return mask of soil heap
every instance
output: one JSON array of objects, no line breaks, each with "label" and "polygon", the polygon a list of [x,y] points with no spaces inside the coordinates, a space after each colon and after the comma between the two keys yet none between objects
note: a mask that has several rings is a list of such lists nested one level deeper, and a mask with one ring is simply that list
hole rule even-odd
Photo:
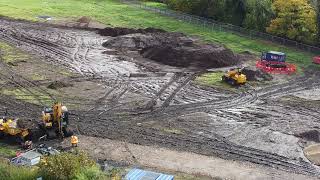
[{"label": "soil heap", "polygon": [[61,89],[59,88],[74,86],[72,84],[65,82],[59,81],[55,81],[51,83],[47,86],[47,88],[52,89]]},{"label": "soil heap", "polygon": [[246,67],[242,69],[242,73],[246,75],[248,81],[270,81],[274,78],[271,75],[258,69]]},{"label": "soil heap", "polygon": [[166,32],[162,30],[148,28],[143,30],[137,29],[138,30],[123,28],[107,28],[99,31],[100,35],[114,36],[111,39],[103,43],[103,46],[112,49],[119,49],[123,51],[128,50],[133,51],[137,51],[144,57],[167,65],[181,67],[186,67],[215,68],[236,65],[239,61],[232,51],[220,45],[214,44],[206,44],[196,39],[192,39],[181,33],[176,33]]},{"label": "soil heap", "polygon": [[110,27],[106,27],[108,28],[100,29],[98,30],[98,34],[102,35],[103,36],[110,36],[115,37],[123,35],[131,34],[142,33],[140,34],[153,33],[162,33],[166,32],[165,30],[153,28],[139,29],[124,28],[120,27],[114,28]]}]

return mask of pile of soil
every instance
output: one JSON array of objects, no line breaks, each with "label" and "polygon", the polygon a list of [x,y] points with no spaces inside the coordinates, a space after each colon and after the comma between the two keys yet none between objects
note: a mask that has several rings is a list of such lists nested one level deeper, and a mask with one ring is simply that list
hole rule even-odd
[{"label": "pile of soil", "polygon": [[47,86],[47,88],[52,89],[61,89],[59,88],[74,86],[72,84],[60,81],[55,81],[51,83]]},{"label": "pile of soil", "polygon": [[83,16],[76,21],[76,22],[83,23],[90,23],[91,19],[91,18],[84,16]]},{"label": "pile of soil", "polygon": [[223,48],[215,48],[209,45],[204,45],[197,47],[190,48],[186,47],[176,47],[169,45],[165,45],[163,46],[154,46],[146,48],[141,51],[143,57],[151,59],[162,63],[168,65],[182,67],[187,67],[192,66],[204,68],[216,68],[228,66],[235,65],[237,61],[231,51],[227,49]]},{"label": "pile of soil", "polygon": [[102,29],[98,30],[98,34],[102,35],[103,36],[109,36],[114,37],[123,35],[132,34],[140,33],[142,34],[151,33],[155,33],[166,32],[165,30],[153,28],[139,29],[124,28],[118,27],[116,28],[109,27]]},{"label": "pile of soil", "polygon": [[309,131],[303,132],[299,134],[294,135],[298,137],[299,137],[303,139],[316,142],[320,142],[320,132],[317,130],[311,130]]},{"label": "pile of soil", "polygon": [[242,73],[246,75],[248,81],[270,81],[274,78],[269,74],[268,73],[261,71],[259,68],[258,70],[253,68],[246,67],[242,69]]},{"label": "pile of soil", "polygon": [[35,120],[27,119],[17,119],[17,127],[19,128],[28,129],[32,129],[37,128],[37,124]]},{"label": "pile of soil", "polygon": [[[147,58],[167,65],[181,67],[187,67],[214,68],[218,68],[222,67],[235,65],[239,63],[239,61],[232,51],[220,45],[214,44],[205,44],[195,39],[190,38],[181,33],[159,32],[154,33],[150,33],[130,34],[115,37],[103,43],[103,46],[112,49],[119,49],[123,51],[127,50],[134,51],[139,51],[141,55],[145,58]],[[121,27],[118,31],[122,31]],[[123,29],[127,30],[129,29],[123,28]],[[125,33],[119,33],[122,34],[127,34]]]}]

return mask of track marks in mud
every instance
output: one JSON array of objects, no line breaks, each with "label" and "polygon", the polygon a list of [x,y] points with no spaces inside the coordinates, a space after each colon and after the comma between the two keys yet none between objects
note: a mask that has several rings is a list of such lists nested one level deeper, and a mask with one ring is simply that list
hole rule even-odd
[{"label": "track marks in mud", "polygon": [[[316,86],[320,84],[312,77],[297,79],[291,82],[268,87],[257,91],[248,86],[243,92],[235,93],[227,93],[217,89],[200,87],[191,83],[197,72],[185,73],[176,73],[169,77],[168,72],[153,72],[147,68],[141,69],[141,63],[137,66],[134,60],[121,59],[115,56],[102,54],[103,50],[100,44],[106,39],[91,32],[69,29],[61,29],[49,27],[39,28],[42,25],[0,21],[7,29],[0,32],[0,39],[20,47],[25,50],[44,57],[48,57],[47,60],[60,64],[92,78],[99,77],[99,81],[107,87],[105,94],[95,101],[86,104],[78,102],[84,106],[92,105],[89,111],[74,111],[74,115],[77,126],[82,134],[117,139],[139,144],[150,145],[158,145],[170,148],[190,151],[206,155],[217,155],[224,158],[243,160],[300,173],[319,175],[319,171],[315,170],[311,165],[274,154],[234,144],[211,131],[207,123],[203,121],[195,122],[182,122],[174,118],[183,115],[198,112],[207,112],[213,114],[222,114],[233,120],[243,122],[243,118],[230,110],[248,108],[259,99],[263,100],[268,98],[298,91],[302,89]],[[167,134],[151,126],[143,127],[144,123],[151,120],[158,122],[164,126],[176,126],[183,130],[186,134]],[[146,111],[137,107],[127,108],[124,99],[131,94],[135,94],[146,102],[152,111]],[[144,77],[130,77],[130,74],[146,73]],[[255,117],[255,114],[245,110],[248,114],[248,118]],[[157,73],[163,73],[168,75],[152,77]],[[33,85],[30,83],[24,83],[22,88]],[[306,110],[300,110],[307,116],[310,112]],[[205,134],[197,134],[200,127]],[[260,111],[267,111],[270,107],[266,107]],[[272,118],[278,118],[270,113]],[[19,82],[26,82],[19,78]]]}]

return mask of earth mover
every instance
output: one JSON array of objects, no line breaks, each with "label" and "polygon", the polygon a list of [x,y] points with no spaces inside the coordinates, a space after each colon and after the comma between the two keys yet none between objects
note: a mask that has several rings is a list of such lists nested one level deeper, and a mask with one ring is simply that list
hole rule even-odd
[{"label": "earth mover", "polygon": [[24,128],[20,128],[18,125],[18,119],[9,118],[5,117],[2,117],[0,120],[0,138],[6,136],[15,138],[16,141],[20,143],[24,142],[28,137],[28,136],[30,133],[28,129]]},{"label": "earth mover", "polygon": [[60,136],[61,137],[69,137],[73,135],[73,132],[68,128],[69,123],[68,114],[69,114],[66,106],[64,106],[59,102],[55,102],[51,108],[45,107],[42,113],[42,120],[39,124],[39,128],[43,130],[45,134],[47,139],[54,139]]},{"label": "earth mover", "polygon": [[236,68],[238,69],[231,69],[222,76],[222,81],[223,81],[233,86],[242,85],[244,85],[246,83],[247,79],[245,74],[243,74],[240,68]]}]

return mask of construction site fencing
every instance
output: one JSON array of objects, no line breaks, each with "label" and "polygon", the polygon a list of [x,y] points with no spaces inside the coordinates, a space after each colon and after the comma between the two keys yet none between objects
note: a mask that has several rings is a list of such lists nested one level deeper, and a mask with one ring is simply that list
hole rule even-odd
[{"label": "construction site fencing", "polygon": [[188,14],[181,12],[172,10],[165,8],[160,8],[149,6],[145,4],[138,1],[121,0],[121,2],[146,10],[151,11],[156,13],[174,18],[191,24],[194,24],[213,31],[230,32],[238,35],[247,37],[251,39],[258,39],[270,41],[281,45],[293,47],[297,49],[309,52],[316,53],[320,53],[320,47],[310,45],[299,42],[285,38],[258,31],[252,30],[238,26],[233,25],[216,21],[215,20],[202,17]]}]

